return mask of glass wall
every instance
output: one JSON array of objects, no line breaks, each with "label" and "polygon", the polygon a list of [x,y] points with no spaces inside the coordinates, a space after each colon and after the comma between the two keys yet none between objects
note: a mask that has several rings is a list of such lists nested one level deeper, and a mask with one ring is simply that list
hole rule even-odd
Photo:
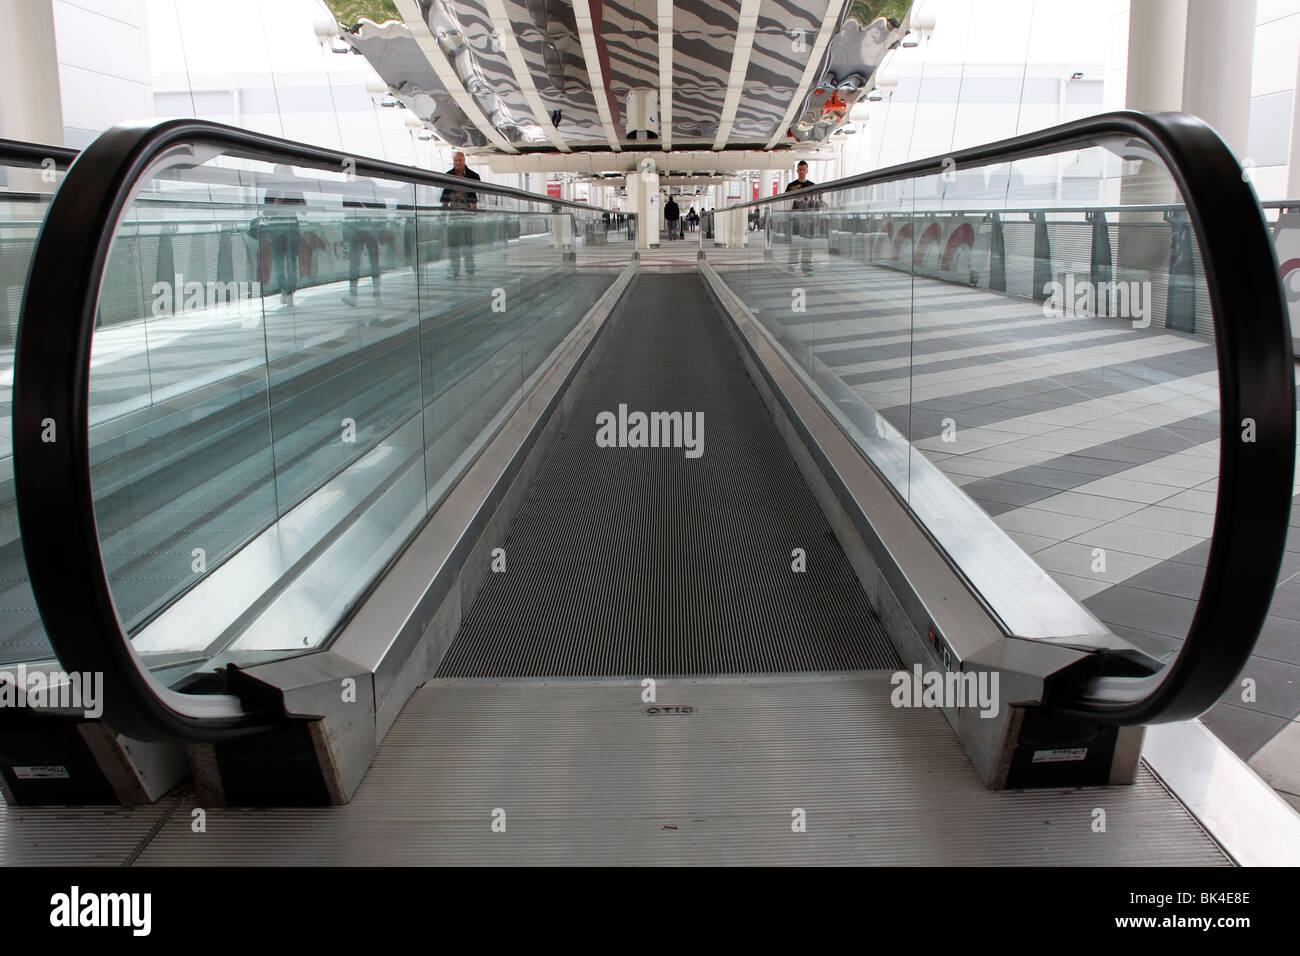
[{"label": "glass wall", "polygon": [[12,397],[16,339],[26,279],[36,240],[54,193],[63,179],[62,162],[50,157],[43,162],[0,158],[0,586],[3,590],[0,606],[0,665],[47,659],[52,655],[31,590],[19,535],[13,478],[12,419]]},{"label": "glass wall", "polygon": [[250,662],[316,649],[464,473],[553,351],[613,282],[619,237],[606,238],[599,212],[493,191],[475,182],[473,191],[357,175],[353,165],[334,170],[296,167],[197,144],[158,164],[138,186],[115,232],[92,345],[90,408],[94,498],[101,545],[120,619],[147,662],[170,680],[229,661]]},{"label": "glass wall", "polygon": [[1203,576],[1217,498],[1219,398],[1213,315],[1186,207],[1165,169],[1118,141],[997,165],[945,169],[940,174],[868,186],[803,192],[760,207],[763,259],[718,270],[879,472],[1013,634],[1043,639],[1114,631],[1158,658],[1175,651],[1188,629]]}]

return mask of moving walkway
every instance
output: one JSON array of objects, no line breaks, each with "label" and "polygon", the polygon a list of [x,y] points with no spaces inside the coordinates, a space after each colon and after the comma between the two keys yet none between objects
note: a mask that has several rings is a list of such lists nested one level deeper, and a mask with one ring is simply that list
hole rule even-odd
[{"label": "moving walkway", "polygon": [[[1255,642],[1286,545],[1295,449],[1294,371],[1284,301],[1261,211],[1230,154],[1210,129],[1189,117],[1112,114],[827,185],[810,209],[777,197],[715,213],[715,235],[738,235],[752,205],[764,222],[749,258],[715,257],[702,229],[699,269],[654,273],[587,207],[482,184],[478,210],[442,208],[445,177],[191,120],[111,129],[75,159],[50,206],[31,260],[16,348],[13,419],[16,503],[27,570],[52,654],[10,654],[10,663],[103,677],[102,715],[90,719],[70,699],[11,726],[0,764],[12,816],[5,858],[35,861],[58,832],[74,846],[130,846],[130,862],[673,862],[1192,863],[1277,860],[1294,815],[1194,721],[1236,680]],[[1206,518],[1211,532],[1179,557],[1202,584],[1186,634],[1175,642],[1115,631],[1087,608],[1079,581],[1150,523]],[[1139,283],[1149,313],[1094,307],[1052,316],[1041,290],[1078,272],[1080,282]],[[1097,512],[1084,532],[1066,509],[1032,533],[1014,523],[1058,493]],[[191,808],[226,814],[220,838],[189,839]],[[107,803],[134,806],[52,817],[22,805]],[[1171,452],[1120,470],[1133,438]],[[473,248],[474,277],[450,275],[452,245]],[[1188,227],[1174,256],[1160,238],[1181,215]],[[1225,798],[1254,818],[1243,827],[1218,813]],[[1091,476],[1063,478],[1062,456]]]}]

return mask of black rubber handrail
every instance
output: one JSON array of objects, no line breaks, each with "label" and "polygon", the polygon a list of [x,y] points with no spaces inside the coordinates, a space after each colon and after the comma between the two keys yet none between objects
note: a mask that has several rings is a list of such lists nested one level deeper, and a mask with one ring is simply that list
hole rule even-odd
[{"label": "black rubber handrail", "polygon": [[[1188,115],[1117,113],[1092,117],[1024,136],[814,187],[816,192],[942,173],[949,157],[960,166],[1009,161],[1125,137],[1138,140],[1162,159],[1187,202],[1215,312],[1223,429],[1216,521],[1201,599],[1178,659],[1150,679],[1102,678],[1064,689],[1051,704],[1056,710],[1110,723],[1146,723],[1194,716],[1211,706],[1244,665],[1262,625],[1285,547],[1294,463],[1295,404],[1290,336],[1285,301],[1262,211],[1231,152],[1208,126]],[[243,713],[235,699],[178,694],[159,685],[141,664],[118,621],[101,556],[91,493],[88,424],[89,359],[97,296],[115,226],[136,182],[164,150],[181,143],[209,143],[235,153],[304,166],[339,169],[345,154],[195,120],[174,120],[151,126],[119,126],[103,134],[74,162],[51,206],[34,255],[19,328],[14,391],[14,436],[17,507],[32,585],[50,639],[64,667],[104,673],[106,720],[134,736],[210,741],[263,728],[273,716]],[[464,180],[352,156],[358,174],[464,188]],[[589,207],[476,182],[474,189],[555,205]],[[1239,441],[1242,418],[1255,420],[1255,442]],[[743,205],[780,202],[785,195]],[[58,438],[45,440],[52,422]]]},{"label": "black rubber handrail", "polygon": [[[33,592],[54,652],[65,670],[104,674],[104,719],[121,732],[144,739],[212,741],[258,732],[283,720],[279,714],[246,712],[233,696],[177,693],[155,679],[137,656],[116,613],[100,549],[91,485],[89,430],[89,359],[99,290],[117,224],[137,184],[169,149],[192,145],[213,147],[229,155],[332,171],[351,168],[357,176],[465,190],[465,179],[297,143],[211,122],[181,119],[114,126],[76,155],[50,205],[33,254],[19,323],[13,394],[15,491],[22,541]],[[599,213],[600,208],[476,181],[472,191],[528,201],[547,208],[566,207]],[[32,146],[15,152],[37,164],[52,151]]]},{"label": "black rubber handrail", "polygon": [[0,165],[41,167],[46,159],[53,160],[55,167],[60,169],[68,167],[78,155],[78,150],[66,147],[58,147],[0,138]]},{"label": "black rubber handrail", "polygon": [[[1189,719],[1208,710],[1237,678],[1252,651],[1269,608],[1286,545],[1295,463],[1296,398],[1289,314],[1268,226],[1259,201],[1234,155],[1213,129],[1197,117],[1181,113],[1146,114],[1124,111],[1093,116],[1034,133],[887,168],[733,206],[729,210],[765,206],[858,187],[943,174],[949,170],[1000,164],[1076,148],[1123,146],[1125,153],[1159,157],[1180,192],[1198,243],[1213,312],[1220,395],[1221,443],[1215,522],[1201,591],[1190,629],[1175,659],[1148,677],[1098,677],[1056,687],[1048,705],[1053,711],[1110,724],[1144,724]],[[1247,418],[1254,423],[1254,441],[1243,441]]]}]

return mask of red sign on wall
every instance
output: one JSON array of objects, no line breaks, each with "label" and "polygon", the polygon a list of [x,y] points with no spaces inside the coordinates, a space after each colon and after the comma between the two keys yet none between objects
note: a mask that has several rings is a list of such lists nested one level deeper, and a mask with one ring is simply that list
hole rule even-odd
[{"label": "red sign on wall", "polygon": [[760,198],[759,193],[759,189],[760,189],[758,180],[754,180],[752,188],[752,199],[756,199]]},{"label": "red sign on wall", "polygon": [[547,195],[551,198],[562,198],[562,182],[558,180],[550,180],[547,184]]}]

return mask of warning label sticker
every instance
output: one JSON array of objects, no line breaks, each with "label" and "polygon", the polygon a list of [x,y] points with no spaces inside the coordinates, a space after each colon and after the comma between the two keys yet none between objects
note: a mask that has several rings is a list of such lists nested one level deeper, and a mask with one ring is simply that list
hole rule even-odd
[{"label": "warning label sticker", "polygon": [[17,766],[13,768],[15,775],[18,779],[65,779],[71,777],[65,766],[53,765],[45,765],[43,766]]},{"label": "warning label sticker", "polygon": [[1035,751],[1032,759],[1033,763],[1046,762],[1078,761],[1086,759],[1087,748],[1063,748],[1061,749],[1043,750]]}]

